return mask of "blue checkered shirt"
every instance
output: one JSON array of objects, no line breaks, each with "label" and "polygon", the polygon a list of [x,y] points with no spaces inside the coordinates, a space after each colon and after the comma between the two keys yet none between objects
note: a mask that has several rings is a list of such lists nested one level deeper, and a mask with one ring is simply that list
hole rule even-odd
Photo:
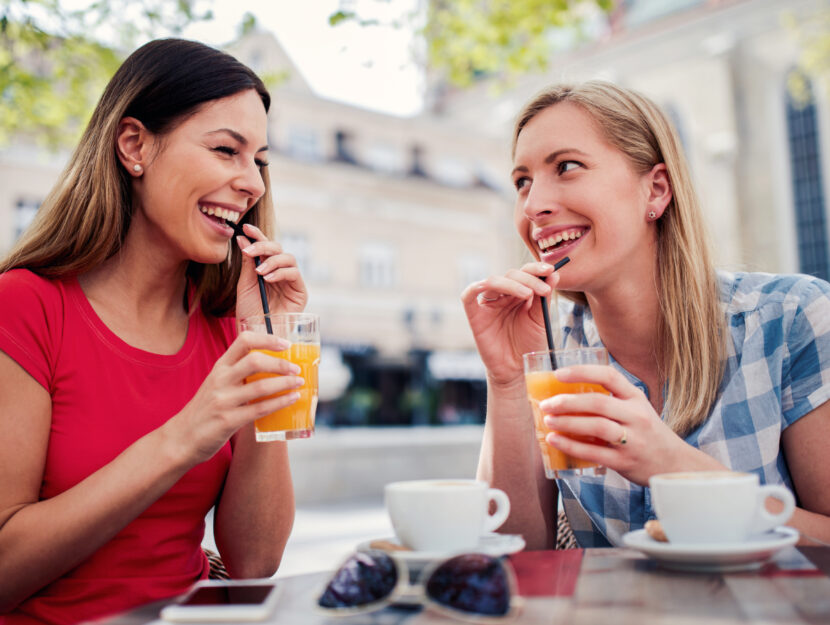
[{"label": "blue checkered shirt", "polygon": [[[757,473],[762,483],[783,484],[793,490],[781,443],[782,430],[830,398],[830,283],[804,275],[776,275],[757,273],[718,273],[730,336],[725,371],[716,401],[707,420],[684,439],[733,470]],[[557,479],[566,513],[577,540],[582,547],[619,546],[625,532],[642,528],[646,521],[655,517],[649,489],[632,483],[610,469],[605,476]],[[560,298],[559,314],[562,347],[598,346],[602,343],[588,308]],[[647,394],[646,386],[616,363],[611,364]]]}]

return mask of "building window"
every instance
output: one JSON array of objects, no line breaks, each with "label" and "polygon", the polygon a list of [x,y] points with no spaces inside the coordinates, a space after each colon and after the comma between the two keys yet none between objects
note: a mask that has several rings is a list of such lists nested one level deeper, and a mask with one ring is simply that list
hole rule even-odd
[{"label": "building window", "polygon": [[284,233],[279,238],[279,242],[282,246],[284,251],[294,256],[298,267],[301,273],[306,276],[310,274],[310,266],[311,252],[309,243],[306,235],[298,233]]},{"label": "building window", "polygon": [[627,27],[632,28],[672,14],[687,10],[704,3],[704,0],[625,0],[622,4],[624,8],[624,20]]},{"label": "building window", "polygon": [[343,163],[356,164],[357,161],[353,154],[351,147],[351,135],[345,131],[341,130],[337,130],[335,133],[335,161]]},{"label": "building window", "polygon": [[397,264],[395,250],[389,245],[382,243],[369,243],[362,247],[360,253],[360,266],[359,271],[361,285],[376,288],[391,288],[397,283]]},{"label": "building window", "polygon": [[471,171],[469,164],[458,158],[451,156],[440,156],[435,161],[431,170],[435,179],[446,185],[459,188],[472,186],[475,182],[475,177]]},{"label": "building window", "polygon": [[15,239],[19,238],[32,222],[40,205],[40,201],[29,198],[21,198],[17,200],[15,207]]},{"label": "building window", "polygon": [[391,145],[378,143],[374,143],[367,148],[362,154],[366,164],[373,170],[389,174],[397,174],[402,173],[405,169],[405,165],[403,157],[400,150]]},{"label": "building window", "polygon": [[487,260],[484,256],[475,254],[471,254],[460,257],[458,261],[459,290],[462,290],[474,282],[482,280],[488,276],[489,270],[489,265]]},{"label": "building window", "polygon": [[288,136],[288,152],[295,159],[311,162],[320,161],[320,148],[317,134],[312,128],[296,126],[289,129]]},{"label": "building window", "polygon": [[788,88],[786,111],[791,175],[800,271],[830,281],[830,273],[825,205],[823,193],[816,108],[809,81],[805,78],[802,82],[807,90],[805,96],[796,101]]}]

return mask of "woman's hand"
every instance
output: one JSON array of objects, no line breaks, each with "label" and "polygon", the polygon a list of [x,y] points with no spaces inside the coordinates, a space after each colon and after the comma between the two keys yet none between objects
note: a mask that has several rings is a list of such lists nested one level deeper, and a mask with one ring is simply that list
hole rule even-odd
[{"label": "woman's hand", "polygon": [[[295,259],[292,255],[285,253],[279,243],[267,239],[259,229],[249,223],[242,226],[247,237],[237,237],[237,242],[242,250],[242,268],[237,288],[237,298],[236,317],[240,319],[262,314],[262,306],[257,278],[258,274],[263,276],[267,289],[270,312],[299,312],[304,310],[308,297],[306,288]],[[254,262],[254,257],[259,257],[261,262],[257,268]]]},{"label": "woman's hand", "polygon": [[[293,392],[249,404],[253,400],[298,388],[304,383],[298,375],[301,368],[288,361],[255,350],[283,351],[289,346],[286,340],[264,333],[242,332],[218,360],[194,396],[178,414],[168,422],[167,427],[173,428],[177,449],[185,450],[188,460],[194,464],[208,459],[220,449],[237,430],[257,419],[295,402],[299,397],[299,393]],[[278,374],[245,384],[246,377],[259,372]]]},{"label": "woman's hand", "polygon": [[540,262],[525,264],[520,270],[511,270],[503,276],[494,276],[472,284],[465,289],[461,297],[479,353],[487,369],[489,383],[496,385],[509,385],[523,376],[522,354],[547,348],[543,319],[539,302],[540,297],[550,295],[558,280],[552,265]]},{"label": "woman's hand", "polygon": [[[595,365],[579,365],[556,370],[556,378],[563,382],[582,382],[599,384],[610,392],[611,396],[599,393],[561,394],[540,402],[546,426],[558,432],[547,435],[548,444],[574,457],[596,462],[617,472],[630,481],[645,486],[652,475],[667,472],[725,468],[720,463],[684,441],[661,420],[643,392],[632,384],[618,371],[611,366]],[[588,436],[604,440],[608,445],[598,445],[575,440],[570,436]]]}]

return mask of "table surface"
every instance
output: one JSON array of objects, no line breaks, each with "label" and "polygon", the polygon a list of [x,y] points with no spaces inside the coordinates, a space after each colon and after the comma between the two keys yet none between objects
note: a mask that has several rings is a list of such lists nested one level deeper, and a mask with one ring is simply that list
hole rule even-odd
[{"label": "table surface", "polygon": [[[830,623],[830,547],[788,547],[759,570],[736,573],[691,573],[668,570],[636,551],[625,549],[600,549],[522,552],[508,558],[515,569],[523,605],[516,621],[525,624],[680,625],[701,623],[727,625],[740,623],[793,625]],[[328,617],[315,609],[316,599],[332,573],[325,572],[278,579],[282,591],[278,608],[267,623],[320,624],[423,625],[460,622],[442,616],[428,609],[416,610],[390,607],[372,614],[339,618]],[[97,624],[102,625],[140,625],[156,623],[162,603],[155,603]]]}]

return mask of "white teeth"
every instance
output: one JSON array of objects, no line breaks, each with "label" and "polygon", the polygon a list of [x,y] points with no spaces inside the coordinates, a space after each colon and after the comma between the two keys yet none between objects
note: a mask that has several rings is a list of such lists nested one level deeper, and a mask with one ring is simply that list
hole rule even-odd
[{"label": "white teeth", "polygon": [[208,215],[214,216],[231,221],[234,223],[238,223],[243,213],[220,207],[206,206],[199,205],[200,211]]},{"label": "white teeth", "polygon": [[539,248],[543,250],[550,248],[564,241],[574,240],[580,238],[583,233],[581,230],[572,230],[570,231],[563,231],[558,233],[553,236],[547,237],[539,240],[538,243]]}]

